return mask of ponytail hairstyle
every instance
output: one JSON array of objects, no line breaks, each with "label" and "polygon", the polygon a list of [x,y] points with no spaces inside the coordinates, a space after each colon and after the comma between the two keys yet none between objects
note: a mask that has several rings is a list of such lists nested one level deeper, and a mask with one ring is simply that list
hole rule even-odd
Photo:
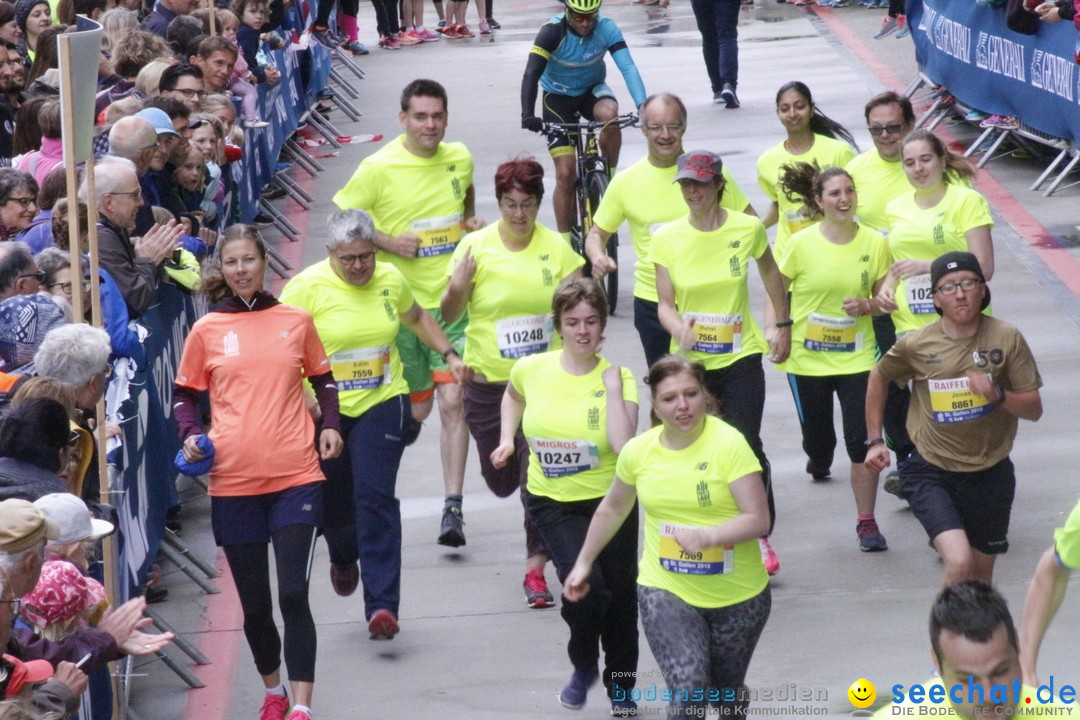
[{"label": "ponytail hairstyle", "polygon": [[235,224],[230,226],[223,232],[216,245],[212,259],[206,263],[203,271],[201,285],[202,291],[210,304],[219,303],[234,296],[226,282],[221,269],[221,253],[229,243],[244,240],[252,242],[263,259],[267,256],[265,242],[256,226],[248,224]]},{"label": "ponytail hairstyle", "polygon": [[952,152],[939,137],[923,127],[908,134],[901,142],[901,160],[903,161],[905,150],[910,143],[921,140],[926,142],[934,153],[942,162],[945,168],[944,180],[947,184],[957,177],[969,180],[974,179],[976,172],[976,167],[969,159]]},{"label": "ponytail hairstyle", "polygon": [[813,133],[844,141],[851,145],[858,152],[858,146],[850,132],[842,125],[824,114],[814,103],[810,89],[806,84],[800,81],[790,81],[781,86],[776,95],[776,104],[779,105],[780,97],[785,93],[792,90],[802,95],[811,107],[812,113],[810,120],[810,129]]},{"label": "ponytail hairstyle", "polygon": [[854,182],[849,173],[843,168],[831,166],[821,171],[816,163],[796,162],[796,163],[782,165],[779,184],[785,195],[791,202],[802,202],[811,218],[819,218],[823,215],[823,211],[817,200],[823,193],[823,187],[826,182],[836,176],[843,176]]},{"label": "ponytail hairstyle", "polygon": [[[663,357],[650,367],[645,380],[651,391],[652,404],[655,405],[658,385],[667,378],[684,373],[689,375],[695,379],[705,397],[707,413],[721,418],[721,410],[719,402],[709,391],[705,383],[705,367],[699,362],[692,362],[682,355],[669,354]],[[653,427],[663,423],[656,414],[655,410],[651,410],[650,415]]]}]

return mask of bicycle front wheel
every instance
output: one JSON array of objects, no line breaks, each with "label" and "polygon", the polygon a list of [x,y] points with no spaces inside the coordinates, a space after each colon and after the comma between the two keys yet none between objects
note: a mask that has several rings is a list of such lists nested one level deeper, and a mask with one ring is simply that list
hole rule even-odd
[{"label": "bicycle front wheel", "polygon": [[[587,216],[589,229],[591,229],[593,216],[607,188],[609,181],[607,173],[603,171],[593,171],[588,173],[585,179],[585,186],[588,199],[588,209]],[[618,270],[613,270],[606,275],[603,282],[607,298],[609,314],[614,315],[618,298]],[[618,233],[612,233],[607,242],[607,253],[617,264]]]}]

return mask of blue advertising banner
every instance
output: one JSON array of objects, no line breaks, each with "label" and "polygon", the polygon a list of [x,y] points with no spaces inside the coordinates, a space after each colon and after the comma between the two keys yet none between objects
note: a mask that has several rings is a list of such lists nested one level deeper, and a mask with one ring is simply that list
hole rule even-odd
[{"label": "blue advertising banner", "polygon": [[1018,117],[1023,124],[1054,137],[1080,141],[1080,65],[1076,65],[1077,32],[1072,23],[1040,24],[1037,35],[1022,35],[1007,28],[1005,8],[994,8],[968,0],[907,0],[906,7],[919,66],[931,80],[948,88],[949,92],[963,103],[987,113]]},{"label": "blue advertising banner", "polygon": [[110,421],[118,424],[124,431],[123,446],[110,455],[113,497],[120,519],[120,530],[124,540],[120,566],[126,570],[127,581],[120,586],[129,593],[142,586],[164,536],[166,513],[177,501],[173,460],[180,446],[171,412],[172,387],[185,339],[200,310],[192,297],[167,283],[158,287],[155,304],[139,319],[147,361],[147,367],[135,367],[124,358],[118,361],[106,395],[106,412]]}]

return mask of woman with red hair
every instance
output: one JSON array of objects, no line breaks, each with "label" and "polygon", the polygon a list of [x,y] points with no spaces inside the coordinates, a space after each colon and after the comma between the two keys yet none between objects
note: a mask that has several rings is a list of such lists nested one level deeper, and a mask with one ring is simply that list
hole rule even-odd
[{"label": "woman with red hair", "polygon": [[[519,358],[553,349],[558,341],[551,320],[552,297],[563,283],[581,276],[582,259],[558,233],[536,222],[543,194],[543,168],[533,157],[522,157],[499,165],[494,179],[501,220],[463,238],[455,251],[447,286],[440,304],[443,320],[453,324],[467,311],[469,320],[464,362],[475,369],[475,376],[464,390],[465,418],[480,454],[481,472],[490,489],[501,498],[520,491],[524,502],[529,447],[522,436],[517,438],[515,454],[500,468],[495,468],[489,456],[499,446],[502,398],[514,364]],[[544,608],[554,604],[544,578],[544,567],[548,558],[537,531],[526,510],[525,521],[527,555],[524,588],[529,608]]]}]

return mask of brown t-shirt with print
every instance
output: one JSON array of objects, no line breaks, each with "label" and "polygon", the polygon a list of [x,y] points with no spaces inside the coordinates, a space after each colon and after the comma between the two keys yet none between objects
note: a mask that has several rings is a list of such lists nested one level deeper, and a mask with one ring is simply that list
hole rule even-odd
[{"label": "brown t-shirt with print", "polygon": [[971,337],[954,340],[946,335],[940,319],[923,328],[904,334],[878,364],[879,371],[900,386],[912,381],[912,396],[906,424],[909,434],[922,458],[937,466],[954,472],[973,472],[991,467],[1009,455],[1017,430],[1017,417],[997,407],[991,399],[968,391],[967,371],[990,373],[992,381],[1008,391],[1024,392],[1041,388],[1042,381],[1030,349],[1017,328],[997,318],[982,316],[978,332]]}]

